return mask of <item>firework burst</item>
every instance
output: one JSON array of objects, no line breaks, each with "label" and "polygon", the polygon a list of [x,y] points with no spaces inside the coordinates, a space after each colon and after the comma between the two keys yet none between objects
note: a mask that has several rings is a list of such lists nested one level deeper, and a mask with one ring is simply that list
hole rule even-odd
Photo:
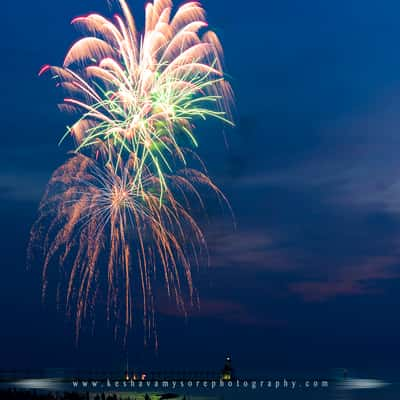
[{"label": "firework burst", "polygon": [[[205,238],[193,214],[194,203],[204,210],[200,187],[205,186],[213,192],[223,204],[228,204],[224,196],[207,175],[204,165],[194,150],[197,145],[195,121],[214,118],[232,125],[230,110],[232,95],[230,86],[224,77],[221,60],[222,49],[216,35],[207,29],[204,11],[199,3],[191,2],[181,6],[173,16],[171,0],[155,0],[147,5],[144,34],[140,34],[125,0],[116,0],[123,12],[111,21],[96,13],[74,19],[72,23],[90,34],[71,46],[62,67],[44,66],[39,74],[50,71],[57,82],[68,94],[60,108],[79,114],[78,118],[62,139],[71,134],[75,141],[74,155],[53,174],[39,208],[39,216],[32,229],[29,250],[30,257],[39,255],[43,260],[43,298],[48,291],[49,272],[53,263],[58,264],[60,274],[57,295],[59,304],[66,304],[67,313],[75,317],[77,339],[83,319],[92,314],[102,295],[105,299],[108,320],[121,321],[125,339],[133,323],[134,300],[141,303],[136,308],[142,308],[146,338],[156,337],[155,328],[154,283],[161,274],[168,294],[185,314],[188,305],[197,302],[197,295],[192,282],[192,268],[206,253]],[[100,283],[107,282],[104,292]]]},{"label": "firework burst", "polygon": [[204,10],[198,2],[191,2],[181,6],[172,17],[172,0],[157,0],[147,5],[145,29],[143,36],[137,31],[133,17],[125,1],[119,0],[123,16],[116,15],[113,22],[97,14],[75,18],[72,23],[89,34],[75,43],[66,56],[62,67],[45,66],[40,73],[50,70],[57,81],[69,94],[60,107],[65,110],[79,112],[81,116],[65,135],[73,134],[77,152],[93,147],[97,150],[99,143],[105,143],[111,157],[117,149],[118,158],[116,165],[127,155],[135,154],[135,179],[140,187],[144,164],[150,167],[160,180],[162,194],[166,186],[164,171],[173,172],[169,159],[170,154],[178,155],[185,164],[186,160],[180,144],[183,137],[193,146],[198,146],[194,131],[194,122],[199,119],[216,118],[232,125],[230,115],[231,89],[223,74],[221,58],[222,48],[216,35],[207,29]]},{"label": "firework burst", "polygon": [[[201,254],[206,255],[206,242],[201,229],[187,210],[195,197],[200,207],[205,207],[196,186],[205,185],[213,189],[224,202],[224,196],[201,171],[184,168],[172,176],[166,175],[169,189],[165,191],[161,208],[159,202],[160,180],[146,169],[141,188],[136,186],[129,159],[126,165],[115,168],[110,165],[103,168],[99,162],[83,155],[76,155],[55,171],[50,181],[39,208],[39,216],[31,232],[31,245],[29,253],[37,255],[37,245],[40,244],[40,252],[43,259],[43,298],[47,293],[49,267],[53,261],[59,265],[63,279],[59,279],[58,301],[64,303],[61,296],[65,295],[67,313],[76,316],[76,337],[78,338],[82,320],[95,309],[100,281],[107,280],[107,319],[123,322],[125,338],[133,322],[133,289],[138,282],[137,288],[142,294],[143,321],[147,338],[156,337],[152,283],[158,275],[162,275],[169,296],[173,298],[181,311],[186,312],[187,302],[182,292],[187,292],[190,306],[197,302],[197,296],[193,287],[191,268],[193,263],[198,264]],[[73,265],[67,271],[64,265]]]}]

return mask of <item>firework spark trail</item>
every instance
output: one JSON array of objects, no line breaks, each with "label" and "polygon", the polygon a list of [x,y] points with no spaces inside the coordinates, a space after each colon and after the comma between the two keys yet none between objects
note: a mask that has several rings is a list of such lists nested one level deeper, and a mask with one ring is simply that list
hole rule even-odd
[{"label": "firework spark trail", "polygon": [[[123,12],[111,21],[98,14],[75,18],[72,23],[90,34],[75,43],[66,55],[63,67],[44,66],[39,74],[50,71],[57,82],[68,94],[60,108],[81,115],[61,140],[71,133],[75,141],[75,155],[54,172],[39,208],[39,216],[32,229],[28,255],[33,258],[39,251],[43,261],[43,298],[48,291],[49,272],[53,263],[60,265],[60,277],[57,292],[58,302],[65,295],[67,313],[75,317],[77,340],[83,320],[92,314],[101,295],[100,282],[106,281],[107,320],[123,321],[125,339],[133,323],[135,294],[141,291],[141,306],[146,337],[156,339],[155,326],[154,283],[160,268],[168,294],[185,314],[187,308],[186,291],[191,304],[196,301],[197,295],[193,285],[191,267],[193,263],[199,265],[202,254],[206,254],[205,238],[191,211],[195,200],[201,209],[206,209],[199,188],[206,185],[222,203],[228,204],[226,198],[207,175],[204,165],[196,153],[195,121],[213,118],[231,124],[232,90],[222,71],[222,48],[216,35],[207,29],[204,10],[198,2],[190,2],[182,6],[172,16],[172,2],[168,0],[155,0],[147,5],[144,35],[137,31],[134,19],[125,0],[115,0]],[[201,167],[193,168],[193,161]]]}]

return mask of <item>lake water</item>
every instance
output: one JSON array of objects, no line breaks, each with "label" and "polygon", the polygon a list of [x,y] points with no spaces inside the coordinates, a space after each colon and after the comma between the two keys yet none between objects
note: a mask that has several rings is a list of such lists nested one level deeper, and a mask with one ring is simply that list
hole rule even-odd
[{"label": "lake water", "polygon": [[[117,393],[118,397],[122,399],[135,398],[139,400],[143,399],[145,393],[151,394],[151,399],[161,398],[155,393],[176,393],[181,400],[185,395],[187,400],[213,400],[266,399],[287,400],[292,399],[303,400],[400,400],[400,384],[397,378],[398,374],[392,371],[385,374],[377,372],[359,372],[351,371],[344,377],[343,372],[331,372],[322,375],[313,373],[292,373],[280,374],[275,377],[270,373],[258,374],[258,378],[235,380],[229,383],[225,382],[225,388],[219,388],[220,383],[216,381],[209,382],[192,380],[184,383],[177,381],[171,381],[169,388],[155,389],[145,385],[141,388],[122,388],[119,381],[119,387],[116,391],[102,380],[96,389],[81,386],[74,389],[71,380],[59,377],[47,377],[23,379],[17,379],[12,383],[12,387],[16,387],[20,390],[30,390],[34,389],[45,392],[58,392],[75,390],[81,392],[91,392],[91,399],[95,398],[95,393]],[[3,381],[2,387],[7,382]]]}]

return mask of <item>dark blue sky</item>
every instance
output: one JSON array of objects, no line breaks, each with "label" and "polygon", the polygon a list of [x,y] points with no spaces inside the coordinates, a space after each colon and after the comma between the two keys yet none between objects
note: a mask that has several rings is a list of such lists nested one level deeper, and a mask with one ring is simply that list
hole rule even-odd
[{"label": "dark blue sky", "polygon": [[[210,26],[218,32],[224,45],[227,70],[231,76],[237,99],[237,128],[226,132],[230,148],[225,149],[222,133],[203,125],[200,149],[212,175],[230,199],[239,225],[235,232],[217,216],[207,230],[211,253],[211,269],[205,269],[197,276],[203,307],[186,322],[169,310],[160,310],[160,348],[158,356],[143,348],[139,338],[131,348],[131,357],[138,363],[189,368],[218,366],[226,353],[232,353],[235,363],[247,369],[261,369],[265,362],[269,367],[310,369],[341,366],[395,366],[399,358],[400,220],[400,134],[400,27],[398,20],[400,5],[397,1],[351,0],[330,2],[285,0],[238,2],[205,0]],[[55,109],[59,95],[49,80],[37,77],[37,72],[44,63],[60,64],[67,49],[78,36],[69,23],[73,17],[93,11],[108,12],[105,0],[23,1],[2,4],[1,79],[0,217],[1,225],[0,314],[0,368],[121,365],[124,353],[105,329],[99,327],[94,338],[86,333],[79,348],[74,347],[73,329],[55,309],[51,302],[43,308],[40,303],[40,268],[25,271],[25,249],[40,197],[53,170],[62,163],[69,146],[56,147],[68,119]],[[140,21],[143,1],[131,0]]]}]

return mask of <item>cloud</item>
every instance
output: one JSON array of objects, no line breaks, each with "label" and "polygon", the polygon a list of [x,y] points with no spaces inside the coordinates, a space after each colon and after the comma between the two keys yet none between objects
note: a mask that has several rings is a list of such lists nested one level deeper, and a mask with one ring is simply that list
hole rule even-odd
[{"label": "cloud", "polygon": [[212,267],[218,267],[271,270],[278,271],[286,271],[294,269],[298,261],[298,257],[288,254],[288,249],[283,238],[278,237],[277,233],[273,234],[264,229],[250,228],[227,232],[222,232],[215,227],[215,231],[207,234],[210,256],[210,263]]},{"label": "cloud", "polygon": [[399,258],[396,254],[392,256],[379,256],[371,257],[360,264],[346,265],[333,271],[333,273],[323,279],[311,281],[300,281],[289,285],[289,290],[294,293],[300,296],[307,302],[319,302],[326,301],[339,296],[353,296],[369,294],[373,294],[379,292],[378,286],[373,285],[379,281],[400,278],[400,271],[396,271],[394,267],[398,267]]},{"label": "cloud", "polygon": [[319,142],[306,159],[298,161],[295,166],[276,168],[272,170],[257,169],[262,172],[252,171],[237,180],[236,184],[246,190],[257,190],[263,187],[282,187],[299,189],[310,188],[318,188],[322,189],[325,199],[333,205],[337,204],[345,206],[384,210],[395,213],[400,213],[400,159],[399,155],[400,143],[400,88],[394,88],[391,92],[387,92],[373,101],[367,110],[334,120],[322,121],[317,128]]},{"label": "cloud", "polygon": [[[208,299],[202,299],[199,307],[192,307],[187,310],[187,314],[189,318],[212,318],[229,323],[250,326],[278,326],[283,324],[286,322],[279,320],[267,319],[264,313],[257,312],[240,303],[232,301],[219,299]],[[182,313],[170,302],[166,301],[162,301],[159,305],[158,312],[167,316],[182,317]]]}]

